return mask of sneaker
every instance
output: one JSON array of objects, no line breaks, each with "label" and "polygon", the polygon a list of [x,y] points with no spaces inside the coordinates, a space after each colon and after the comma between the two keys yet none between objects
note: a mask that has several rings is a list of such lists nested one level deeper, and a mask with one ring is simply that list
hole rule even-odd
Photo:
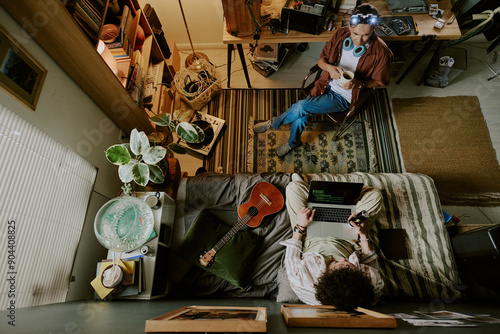
[{"label": "sneaker", "polygon": [[272,120],[267,120],[269,121],[262,122],[257,124],[253,126],[254,133],[263,133],[269,130],[271,127]]},{"label": "sneaker", "polygon": [[276,153],[278,157],[282,157],[289,153],[293,148],[290,147],[288,143],[286,143],[277,148]]}]

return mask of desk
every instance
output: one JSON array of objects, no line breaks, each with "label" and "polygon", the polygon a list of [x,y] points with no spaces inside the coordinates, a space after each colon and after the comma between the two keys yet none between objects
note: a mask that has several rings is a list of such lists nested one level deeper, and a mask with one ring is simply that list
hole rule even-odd
[{"label": "desk", "polygon": [[[457,39],[462,36],[456,19],[451,24],[447,24],[440,30],[434,28],[436,20],[426,13],[416,14],[405,14],[400,15],[412,15],[418,26],[419,34],[415,35],[401,35],[379,36],[385,41],[408,41],[425,40],[426,42],[424,46],[414,59],[397,82],[398,85],[428,50],[429,50],[435,40],[441,41]],[[314,35],[292,30],[286,35],[279,32],[272,34],[270,30],[266,27],[262,27],[259,42],[260,44],[273,43],[308,43],[321,42],[325,43],[329,41],[334,31],[324,31],[318,35]],[[230,87],[230,80],[232,53],[236,44],[243,68],[248,87],[251,88],[249,77],[242,45],[248,43],[254,43],[253,36],[242,37],[232,36],[223,28],[223,43],[228,45],[228,87]],[[444,9],[444,14],[443,19],[447,22],[452,15],[451,9],[452,7],[450,0],[443,0],[441,1],[428,1],[428,4],[437,3],[440,9]],[[368,2],[377,8],[382,16],[392,16],[391,12],[385,0],[372,0]],[[349,16],[340,14],[335,23],[336,30],[342,26],[342,21],[348,24]]]}]

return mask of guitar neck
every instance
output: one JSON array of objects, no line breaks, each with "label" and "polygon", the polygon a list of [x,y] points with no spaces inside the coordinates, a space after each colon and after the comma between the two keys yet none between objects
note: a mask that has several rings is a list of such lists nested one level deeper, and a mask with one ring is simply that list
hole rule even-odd
[{"label": "guitar neck", "polygon": [[215,252],[218,252],[235,234],[246,225],[246,223],[252,218],[247,215],[237,221],[239,222],[231,228],[231,230],[227,232],[225,236],[212,248]]}]

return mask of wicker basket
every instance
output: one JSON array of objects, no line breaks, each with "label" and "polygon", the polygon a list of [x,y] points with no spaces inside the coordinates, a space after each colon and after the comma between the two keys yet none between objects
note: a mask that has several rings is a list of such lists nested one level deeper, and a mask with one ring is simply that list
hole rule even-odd
[{"label": "wicker basket", "polygon": [[176,73],[174,81],[177,91],[181,93],[181,98],[194,110],[198,110],[210,101],[215,96],[219,94],[221,90],[221,80],[214,66],[204,59],[199,59],[187,68]]}]

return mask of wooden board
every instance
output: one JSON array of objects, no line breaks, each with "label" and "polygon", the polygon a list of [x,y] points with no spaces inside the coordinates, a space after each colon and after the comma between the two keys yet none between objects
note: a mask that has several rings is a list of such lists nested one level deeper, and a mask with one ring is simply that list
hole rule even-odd
[{"label": "wooden board", "polygon": [[[249,10],[245,3],[245,0],[222,0],[223,7],[226,27],[227,32],[231,35],[243,37],[244,36],[253,35],[253,33],[256,29],[256,27]],[[255,17],[259,22],[261,15],[261,6],[260,1],[255,1],[250,6]]]},{"label": "wooden board", "polygon": [[285,305],[281,306],[281,312],[288,327],[326,327],[349,328],[397,328],[396,319],[390,316],[362,308],[358,308],[353,312],[337,311],[333,306],[297,305]]},{"label": "wooden board", "polygon": [[186,306],[158,317],[147,320],[145,327],[145,332],[267,332],[267,309],[264,307],[246,307],[204,306]]}]

